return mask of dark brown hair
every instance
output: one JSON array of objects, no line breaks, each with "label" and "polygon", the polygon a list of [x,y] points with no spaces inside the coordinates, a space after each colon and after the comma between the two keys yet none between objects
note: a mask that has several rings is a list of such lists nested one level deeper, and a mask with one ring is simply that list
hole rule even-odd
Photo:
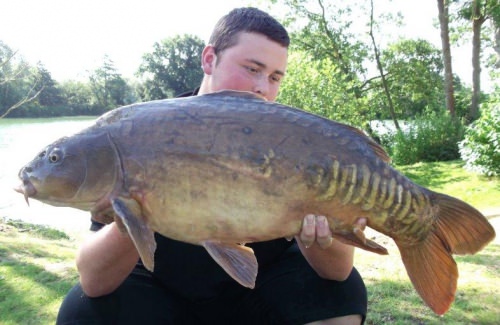
[{"label": "dark brown hair", "polygon": [[209,41],[209,44],[213,46],[216,54],[221,52],[228,48],[237,44],[239,33],[243,32],[256,33],[261,34],[278,43],[284,47],[288,47],[290,42],[289,36],[285,28],[274,18],[265,12],[253,7],[246,7],[244,8],[238,8],[234,9],[220,19],[215,26]]}]

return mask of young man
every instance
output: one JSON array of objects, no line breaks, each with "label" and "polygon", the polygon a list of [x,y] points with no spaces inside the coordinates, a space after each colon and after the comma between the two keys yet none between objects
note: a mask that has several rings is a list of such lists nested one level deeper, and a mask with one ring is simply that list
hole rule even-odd
[{"label": "young man", "polygon": [[[139,256],[130,238],[120,232],[114,223],[104,226],[93,223],[93,229],[101,228],[81,246],[77,254],[77,264],[81,282],[71,290],[62,305],[58,317],[58,324],[299,324],[310,323],[321,324],[361,324],[366,314],[366,291],[363,281],[353,266],[354,248],[333,240],[325,217],[309,215],[304,218],[303,228],[295,240],[280,239],[247,245],[254,249],[259,265],[256,287],[251,290],[240,285],[227,275],[202,247],[175,241],[156,234],[157,248],[155,255],[155,269],[153,273],[147,271],[139,261]],[[202,54],[203,80],[199,89],[190,95],[204,94],[226,89],[255,92],[270,101],[275,100],[287,65],[288,34],[281,24],[267,14],[255,8],[241,8],[231,11],[218,22],[209,41]]]}]

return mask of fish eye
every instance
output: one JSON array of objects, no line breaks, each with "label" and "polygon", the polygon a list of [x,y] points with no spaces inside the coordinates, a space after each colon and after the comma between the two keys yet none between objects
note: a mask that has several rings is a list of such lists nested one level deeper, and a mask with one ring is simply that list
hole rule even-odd
[{"label": "fish eye", "polygon": [[59,161],[61,157],[61,151],[59,149],[55,149],[48,155],[48,159],[50,163],[55,163],[59,162]]}]

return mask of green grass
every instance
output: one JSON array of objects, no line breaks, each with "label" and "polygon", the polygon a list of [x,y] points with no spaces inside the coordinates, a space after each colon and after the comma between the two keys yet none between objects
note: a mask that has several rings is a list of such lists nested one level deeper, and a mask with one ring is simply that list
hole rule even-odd
[{"label": "green grass", "polygon": [[[474,256],[455,256],[460,274],[456,299],[449,312],[441,317],[435,315],[422,301],[411,284],[392,239],[367,229],[366,236],[389,249],[390,256],[382,256],[359,249],[356,250],[355,265],[363,277],[367,286],[369,302],[369,309],[366,324],[496,324],[500,324],[500,243],[498,239]],[[54,324],[58,309],[65,294],[76,282],[78,278],[74,263],[75,252],[80,240],[76,240],[60,231],[41,226],[37,226],[17,221],[0,220],[0,324]],[[453,162],[423,163],[397,168],[420,185],[460,198],[481,209],[500,208],[500,178],[483,178],[464,170],[460,161]],[[500,221],[499,217],[492,221]]]},{"label": "green grass", "polygon": [[19,232],[28,232],[32,235],[36,237],[47,239],[70,239],[70,237],[65,233],[59,230],[51,228],[47,226],[43,225],[36,225],[25,222],[21,220],[12,220],[4,218],[3,223],[17,228]]},{"label": "green grass", "polygon": [[455,301],[448,312],[443,316],[437,316],[425,305],[414,289],[407,275],[398,251],[391,238],[374,233],[368,237],[374,239],[389,250],[389,256],[379,256],[363,250],[356,250],[355,263],[356,267],[361,274],[367,286],[369,303],[368,304],[368,315],[366,324],[468,324],[499,324],[500,308],[500,289],[498,285],[500,278],[500,244],[496,243],[488,245],[485,249],[475,255],[469,256],[455,256],[459,271],[459,280]]},{"label": "green grass", "polygon": [[56,230],[48,231],[47,227],[32,225],[17,221],[13,222],[0,220],[0,324],[6,325],[11,324],[53,324],[62,299],[67,292],[77,281],[77,273],[74,264],[74,258],[76,245],[67,235]]},{"label": "green grass", "polygon": [[462,161],[457,160],[453,161],[426,163],[420,163],[412,165],[395,167],[401,172],[418,184],[436,191],[451,195],[465,201],[470,204],[479,209],[485,209],[493,207],[500,207],[500,177],[494,177],[488,178],[468,171],[463,168],[464,164]]}]

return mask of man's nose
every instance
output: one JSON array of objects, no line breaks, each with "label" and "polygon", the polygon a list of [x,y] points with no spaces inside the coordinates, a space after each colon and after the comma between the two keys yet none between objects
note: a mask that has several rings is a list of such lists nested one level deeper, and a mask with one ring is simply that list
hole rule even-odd
[{"label": "man's nose", "polygon": [[254,87],[253,92],[265,97],[268,95],[270,86],[268,81],[267,78],[263,77],[257,79],[255,84]]}]

